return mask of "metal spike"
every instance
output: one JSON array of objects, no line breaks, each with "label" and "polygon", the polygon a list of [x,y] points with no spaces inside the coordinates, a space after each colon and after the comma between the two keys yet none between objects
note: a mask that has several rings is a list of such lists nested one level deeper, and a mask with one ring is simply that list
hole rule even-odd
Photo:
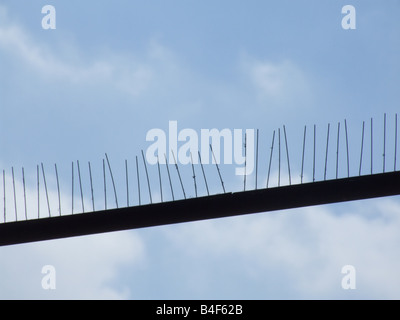
[{"label": "metal spike", "polygon": [[138,191],[138,197],[139,205],[141,205],[141,201],[140,186],[140,179],[139,172],[138,159],[136,155],[136,163],[137,175]]},{"label": "metal spike", "polygon": [[258,185],[258,153],[259,137],[259,129],[257,129],[256,144],[256,169],[255,184],[255,188],[257,191]]},{"label": "metal spike", "polygon": [[74,212],[74,162],[72,162],[72,192],[71,190],[72,198],[71,196],[72,200],[72,215]]},{"label": "metal spike", "polygon": [[398,124],[397,119],[397,112],[395,115],[395,143],[394,160],[394,171],[396,171],[397,149],[397,122]]},{"label": "metal spike", "polygon": [[107,193],[106,182],[105,165],[105,161],[103,158],[103,179],[104,193],[105,209],[106,211],[107,209]]},{"label": "metal spike", "polygon": [[79,161],[77,160],[78,175],[80,190],[81,198],[82,210],[83,214],[85,211],[84,207],[83,190],[82,186],[81,175]]},{"label": "metal spike", "polygon": [[26,221],[27,219],[27,208],[26,193],[25,178],[24,169],[22,166],[22,174],[23,184],[24,200],[25,217]]},{"label": "metal spike", "polygon": [[247,174],[246,170],[247,164],[247,134],[245,131],[245,138],[244,147],[245,155],[244,172],[244,191],[246,191],[246,178]]},{"label": "metal spike", "polygon": [[340,122],[338,122],[337,139],[337,144],[336,161],[336,180],[338,177],[338,166],[339,150],[339,143],[340,127]]},{"label": "metal spike", "polygon": [[93,185],[92,174],[90,161],[88,161],[89,174],[90,180],[91,193],[92,203],[92,210],[95,211],[94,196]]},{"label": "metal spike", "polygon": [[14,174],[14,170],[12,166],[12,175],[13,187],[14,201],[15,217],[16,221],[18,221],[17,211],[17,207],[16,192],[15,183]]},{"label": "metal spike", "polygon": [[314,134],[313,137],[314,137],[313,142],[313,183],[315,180],[315,168],[316,160],[315,162],[316,158],[316,126],[314,123],[314,129],[313,127],[314,131],[313,129]]},{"label": "metal spike", "polygon": [[284,133],[285,143],[286,147],[287,161],[288,167],[289,181],[289,185],[291,185],[291,174],[290,167],[289,152],[288,148],[287,137],[286,132],[285,125],[283,125]]},{"label": "metal spike", "polygon": [[198,150],[198,154],[201,167],[205,183],[208,197],[210,195],[209,192],[208,184],[207,181],[204,169],[201,158],[200,152]]},{"label": "metal spike", "polygon": [[6,186],[5,179],[5,170],[3,170],[3,196],[4,212],[4,222],[6,222],[6,191],[5,184]]},{"label": "metal spike", "polygon": [[58,194],[59,210],[59,214],[61,217],[61,204],[60,189],[58,173],[57,166],[55,163],[54,167],[55,165],[55,170],[57,186]]},{"label": "metal spike", "polygon": [[216,165],[217,170],[219,175],[220,180],[224,193],[226,193],[223,180],[221,175],[219,167],[215,157],[215,155],[212,148],[211,144],[210,143],[210,147],[213,157],[214,161]]},{"label": "metal spike", "polygon": [[383,152],[383,173],[385,173],[385,161],[386,145],[386,113],[384,113],[384,135]]},{"label": "metal spike", "polygon": [[349,147],[348,138],[347,123],[346,119],[344,120],[345,126],[345,130],[346,142],[347,158],[347,173],[348,177],[350,176],[349,163]]},{"label": "metal spike", "polygon": [[147,167],[143,151],[142,149],[141,153],[142,151],[142,156],[145,169],[147,180],[149,193],[150,199],[150,203],[152,203],[152,199],[151,190],[149,178],[148,174]]},{"label": "metal spike", "polygon": [[197,196],[197,190],[196,177],[194,167],[192,155],[191,151],[190,153],[191,159],[192,170],[194,182],[195,194],[196,198]]},{"label": "metal spike", "polygon": [[306,138],[306,126],[304,127],[303,142],[302,157],[301,174],[301,183],[303,183],[303,179],[304,165],[305,148]]},{"label": "metal spike", "polygon": [[125,159],[125,167],[126,183],[127,199],[127,205],[129,208],[129,188],[128,173],[128,166],[127,159]]},{"label": "metal spike", "polygon": [[363,121],[362,130],[362,135],[361,146],[360,159],[359,172],[359,176],[361,175],[362,165],[363,150],[364,140],[364,133],[365,121]]},{"label": "metal spike", "polygon": [[166,167],[168,175],[170,187],[171,192],[173,201],[175,200],[173,189],[173,187],[170,174],[167,158],[165,152],[164,154],[165,161],[166,163]]},{"label": "metal spike", "polygon": [[182,181],[181,177],[177,163],[173,150],[171,150],[174,160],[175,166],[176,169],[179,177],[180,182],[184,197],[186,200],[186,195]]},{"label": "metal spike", "polygon": [[324,176],[324,180],[326,180],[327,170],[328,153],[329,145],[329,140],[330,128],[330,124],[328,123],[327,135],[326,148],[325,161]]},{"label": "metal spike", "polygon": [[267,181],[266,188],[268,188],[269,180],[270,176],[271,166],[273,153],[274,143],[275,135],[275,131],[274,129],[273,133],[271,149],[269,163],[268,173],[267,177]]},{"label": "metal spike", "polygon": [[160,166],[159,157],[157,153],[157,162],[158,170],[159,178],[160,192],[161,202],[163,202],[163,197],[162,184],[161,173]]},{"label": "metal spike", "polygon": [[373,118],[371,118],[371,133],[370,131],[371,137],[371,176],[373,173]]},{"label": "metal spike", "polygon": [[106,158],[108,166],[112,181],[114,192],[115,200],[117,209],[119,207],[118,204],[117,194],[114,180],[111,167],[109,159],[107,153],[105,153]]}]

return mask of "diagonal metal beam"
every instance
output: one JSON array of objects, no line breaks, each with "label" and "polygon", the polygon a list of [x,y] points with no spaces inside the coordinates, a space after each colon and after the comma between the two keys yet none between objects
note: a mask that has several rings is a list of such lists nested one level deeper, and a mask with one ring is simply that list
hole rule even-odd
[{"label": "diagonal metal beam", "polygon": [[400,171],[385,173],[301,184],[233,193],[227,193],[210,196],[124,208],[120,208],[66,216],[59,216],[23,221],[9,222],[0,224],[0,246],[47,240],[148,227],[233,216],[256,213],[349,201],[397,195],[400,195]]}]

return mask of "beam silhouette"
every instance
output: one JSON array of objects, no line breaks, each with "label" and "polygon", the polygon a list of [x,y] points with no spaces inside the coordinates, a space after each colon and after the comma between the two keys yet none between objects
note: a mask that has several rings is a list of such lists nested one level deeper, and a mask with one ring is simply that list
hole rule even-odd
[{"label": "beam silhouette", "polygon": [[214,195],[160,203],[97,211],[71,215],[10,222],[0,224],[0,246],[94,234],[157,226],[256,213],[311,206],[381,197],[400,195],[400,171],[323,181],[247,191]]}]

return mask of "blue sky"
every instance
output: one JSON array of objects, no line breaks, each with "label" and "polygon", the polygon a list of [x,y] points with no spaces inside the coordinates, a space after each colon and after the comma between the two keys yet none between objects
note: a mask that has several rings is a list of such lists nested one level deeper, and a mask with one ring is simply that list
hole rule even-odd
[{"label": "blue sky", "polygon": [[[55,162],[59,169],[64,211],[70,206],[71,162],[79,160],[83,167],[85,201],[90,205],[87,162],[93,166],[97,208],[101,206],[102,160],[106,151],[113,165],[120,201],[124,201],[124,160],[128,159],[133,180],[134,158],[149,146],[145,134],[154,127],[168,131],[168,121],[177,120],[179,129],[191,128],[199,132],[202,128],[260,129],[260,181],[265,182],[272,132],[283,125],[287,127],[293,179],[299,181],[303,132],[307,124],[306,181],[312,176],[311,126],[317,125],[317,179],[322,179],[327,123],[331,124],[328,177],[334,178],[336,125],[341,122],[340,176],[346,176],[343,119],[348,120],[351,176],[358,174],[362,122],[366,120],[366,138],[370,118],[374,118],[374,173],[382,169],[383,114],[387,113],[387,168],[392,170],[394,150],[394,115],[399,112],[400,3],[396,1],[227,1],[97,1],[96,5],[77,1],[0,1],[0,169],[5,169],[10,183],[12,166],[16,171],[18,192],[21,196],[21,166],[26,172],[30,216],[34,216],[36,165],[43,163],[46,167],[52,208],[56,211]],[[124,299],[239,298],[265,299],[270,298],[398,298],[400,256],[397,251],[400,204],[398,197],[380,199],[131,231],[0,248],[0,298],[120,298]],[[40,285],[42,265],[53,264],[57,271],[57,290],[44,291]],[[341,289],[341,267],[348,263],[357,269],[357,290]],[[57,30],[43,30],[41,9],[48,3],[56,8]],[[356,30],[343,30],[341,7],[351,3],[356,9]],[[232,166],[221,167],[229,191],[241,190],[243,179],[234,175]],[[215,167],[207,168],[213,194],[221,191]],[[156,166],[151,166],[150,173],[154,195],[158,197]],[[181,169],[190,195],[191,168],[186,166]],[[369,173],[368,144],[364,150],[363,174]],[[277,168],[275,155],[272,175],[276,184]],[[13,208],[9,200],[7,212],[12,216]],[[24,203],[18,202],[20,215]],[[46,215],[43,197],[42,214]]]}]

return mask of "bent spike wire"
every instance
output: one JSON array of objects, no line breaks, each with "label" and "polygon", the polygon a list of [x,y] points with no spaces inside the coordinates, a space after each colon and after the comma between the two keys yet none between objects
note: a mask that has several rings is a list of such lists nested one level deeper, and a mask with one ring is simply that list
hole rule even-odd
[{"label": "bent spike wire", "polygon": [[126,158],[125,161],[125,167],[126,183],[126,187],[127,195],[126,193],[127,201],[127,207],[129,207],[129,186],[128,169],[128,162]]},{"label": "bent spike wire", "polygon": [[[210,195],[207,181],[203,165],[201,158],[200,152],[198,150],[198,154],[201,167],[204,179],[207,192],[208,197]],[[171,187],[172,189],[172,184]]]},{"label": "bent spike wire", "polygon": [[95,211],[94,196],[93,184],[92,177],[92,173],[90,161],[88,161],[89,174],[90,180],[91,191],[92,203],[92,210]]},{"label": "bent spike wire", "polygon": [[161,202],[163,202],[163,198],[162,183],[161,175],[160,164],[159,157],[157,154],[157,164],[158,170],[159,180],[160,190],[160,194]]},{"label": "bent spike wire", "polygon": [[25,176],[24,169],[22,166],[22,174],[23,184],[24,200],[25,217],[25,220],[29,219],[27,217],[27,206],[26,195],[26,191]]},{"label": "bent spike wire", "polygon": [[266,188],[268,188],[269,181],[271,168],[272,159],[274,144],[275,135],[275,131],[274,129],[273,133],[271,149],[269,163],[268,173],[267,177],[267,181]]},{"label": "bent spike wire", "polygon": [[137,174],[138,190],[138,197],[139,205],[141,205],[141,200],[140,185],[139,167],[138,166],[138,158],[136,155],[136,168]]},{"label": "bent spike wire", "polygon": [[145,171],[147,179],[149,194],[150,199],[150,203],[153,203],[152,198],[150,183],[148,174],[147,167],[144,155],[143,150],[141,150],[143,161],[145,169]]},{"label": "bent spike wire", "polygon": [[165,152],[164,155],[166,166],[167,171],[169,180],[170,188],[172,196],[173,201],[175,200],[173,188],[170,174],[167,158]]},{"label": "bent spike wire", "polygon": [[[55,165],[55,170],[57,185],[58,196],[59,212],[60,217],[61,215],[61,198],[60,191],[59,178],[58,173],[57,166],[55,163],[54,167]],[[93,210],[94,212],[94,209]]]},{"label": "bent spike wire", "polygon": [[[24,166],[22,169],[21,194],[18,190],[19,186],[14,167],[12,165],[10,178],[7,177],[6,170],[3,169],[3,189],[2,193],[3,203],[3,223],[22,220],[28,220],[28,200],[26,179]],[[335,161],[332,161],[333,153],[329,150],[331,142],[331,132],[330,123],[327,124],[326,143],[322,148],[324,153],[323,181],[328,180],[328,168],[335,166],[335,172],[332,179],[339,179],[341,175],[348,178],[351,176],[350,159],[349,132],[346,118],[344,121],[345,146],[341,146],[340,137],[341,122],[337,122],[337,129]],[[54,169],[58,201],[58,210],[52,209],[59,214],[52,213],[50,197],[44,163],[39,163],[36,167],[36,185],[37,203],[37,219],[65,215],[66,210],[62,208],[62,204],[59,171],[56,163]],[[382,135],[382,149],[377,148],[382,151],[382,173],[387,173],[389,161],[388,154],[393,155],[393,171],[397,170],[398,130],[398,122],[397,113],[395,114],[393,131],[388,126],[387,114],[383,113],[382,131],[378,128]],[[164,152],[165,165],[168,177],[168,182],[162,178],[161,159],[157,156],[158,179],[161,203],[166,202],[165,183],[169,184],[172,201],[178,200],[176,194],[171,173],[168,165],[174,163],[185,200],[187,196],[180,170],[173,150],[170,151],[174,162],[169,163]],[[281,159],[281,127],[273,131],[270,150],[266,150],[267,157],[269,156],[268,171],[264,188],[268,189],[270,185],[270,178],[273,162],[277,161],[278,187],[282,185]],[[308,159],[306,148],[309,140],[313,141],[312,152],[312,182],[316,182],[317,164],[316,125],[313,124],[313,134],[307,136],[307,126],[304,126],[304,131],[302,137],[301,161],[300,184],[304,184],[306,164]],[[71,215],[77,214],[80,209],[76,208],[75,189],[75,184],[79,182],[79,193],[81,200],[81,208],[83,213],[90,211],[86,208],[84,200],[84,182],[79,160],[71,163]],[[199,178],[194,164],[200,165],[207,196],[211,196],[203,160],[199,150],[196,155],[190,154],[190,161],[195,197],[199,197]],[[104,209],[108,211],[106,166],[107,165],[113,188],[116,207],[119,208],[118,195],[110,160],[107,153],[102,160],[103,168],[104,198]],[[363,120],[361,129],[360,142],[358,149],[360,153],[357,159],[356,170],[358,176],[362,175],[365,164],[366,124]],[[244,169],[243,192],[251,191],[248,181],[247,165],[249,160],[248,136],[246,132],[244,139]],[[286,152],[289,186],[292,186],[289,145],[289,141],[285,125],[283,125],[283,135]],[[374,135],[373,118],[370,118],[370,174],[374,174]],[[130,196],[131,189],[129,185],[129,169],[128,160],[125,161],[126,206],[133,206]],[[154,203],[149,172],[143,149],[141,150],[143,162],[149,194],[150,204]],[[259,132],[257,128],[255,156],[255,183],[254,190],[259,190],[258,182]],[[212,144],[208,144],[212,154],[212,159],[216,167],[223,192],[226,193],[225,185],[217,159]],[[89,160],[88,169],[90,186],[92,211],[96,211],[95,204],[92,166]],[[136,173],[138,193],[138,206],[143,204],[138,156],[136,156]],[[347,168],[340,172],[340,164],[343,159],[347,159]],[[41,203],[45,195],[48,214],[44,214],[44,208]],[[341,156],[340,148],[346,148],[346,154]],[[274,160],[274,147],[279,155]],[[13,187],[7,191],[7,182]],[[194,155],[198,157],[199,161],[195,163]],[[394,139],[389,139],[394,130]],[[18,202],[19,196],[21,200],[21,206]],[[34,212],[31,217],[36,216]],[[390,142],[394,141],[394,145]]]},{"label": "bent spike wire", "polygon": [[179,177],[179,179],[183,193],[185,199],[186,199],[186,195],[185,191],[181,177],[179,169],[177,163],[173,150],[171,150],[174,160],[175,167]]},{"label": "bent spike wire", "polygon": [[362,128],[362,133],[361,144],[360,159],[359,172],[359,176],[361,176],[362,164],[363,149],[364,143],[364,135],[365,121],[363,121]]},{"label": "bent spike wire", "polygon": [[244,189],[242,190],[246,191],[246,178],[247,174],[246,176],[247,159],[247,133],[245,133],[245,137],[244,148],[245,154],[244,171]]},{"label": "bent spike wire", "polygon": [[258,187],[258,156],[259,140],[259,129],[257,129],[256,134],[256,167],[255,184],[255,188],[257,191]]},{"label": "bent spike wire", "polygon": [[118,204],[117,194],[115,184],[113,175],[109,159],[107,153],[105,153],[106,158],[109,170],[110,173],[113,186],[115,198],[116,205],[117,209],[119,207]]},{"label": "bent spike wire", "polygon": [[226,193],[224,184],[220,171],[218,164],[218,161],[217,163],[216,158],[214,152],[212,148],[212,145],[211,144],[209,145],[212,153],[215,164],[219,175],[220,180],[223,190],[224,193]]},{"label": "bent spike wire", "polygon": [[313,182],[315,182],[315,173],[316,157],[316,125],[314,124],[313,146]]},{"label": "bent spike wire", "polygon": [[84,206],[83,191],[82,186],[81,175],[79,162],[77,159],[77,164],[78,174],[80,190],[81,198],[81,202],[83,214],[85,211]]},{"label": "bent spike wire", "polygon": [[289,185],[291,185],[291,179],[290,166],[289,153],[287,139],[285,124],[284,126],[283,124],[284,134],[286,149],[287,159],[288,169],[289,181]]}]

